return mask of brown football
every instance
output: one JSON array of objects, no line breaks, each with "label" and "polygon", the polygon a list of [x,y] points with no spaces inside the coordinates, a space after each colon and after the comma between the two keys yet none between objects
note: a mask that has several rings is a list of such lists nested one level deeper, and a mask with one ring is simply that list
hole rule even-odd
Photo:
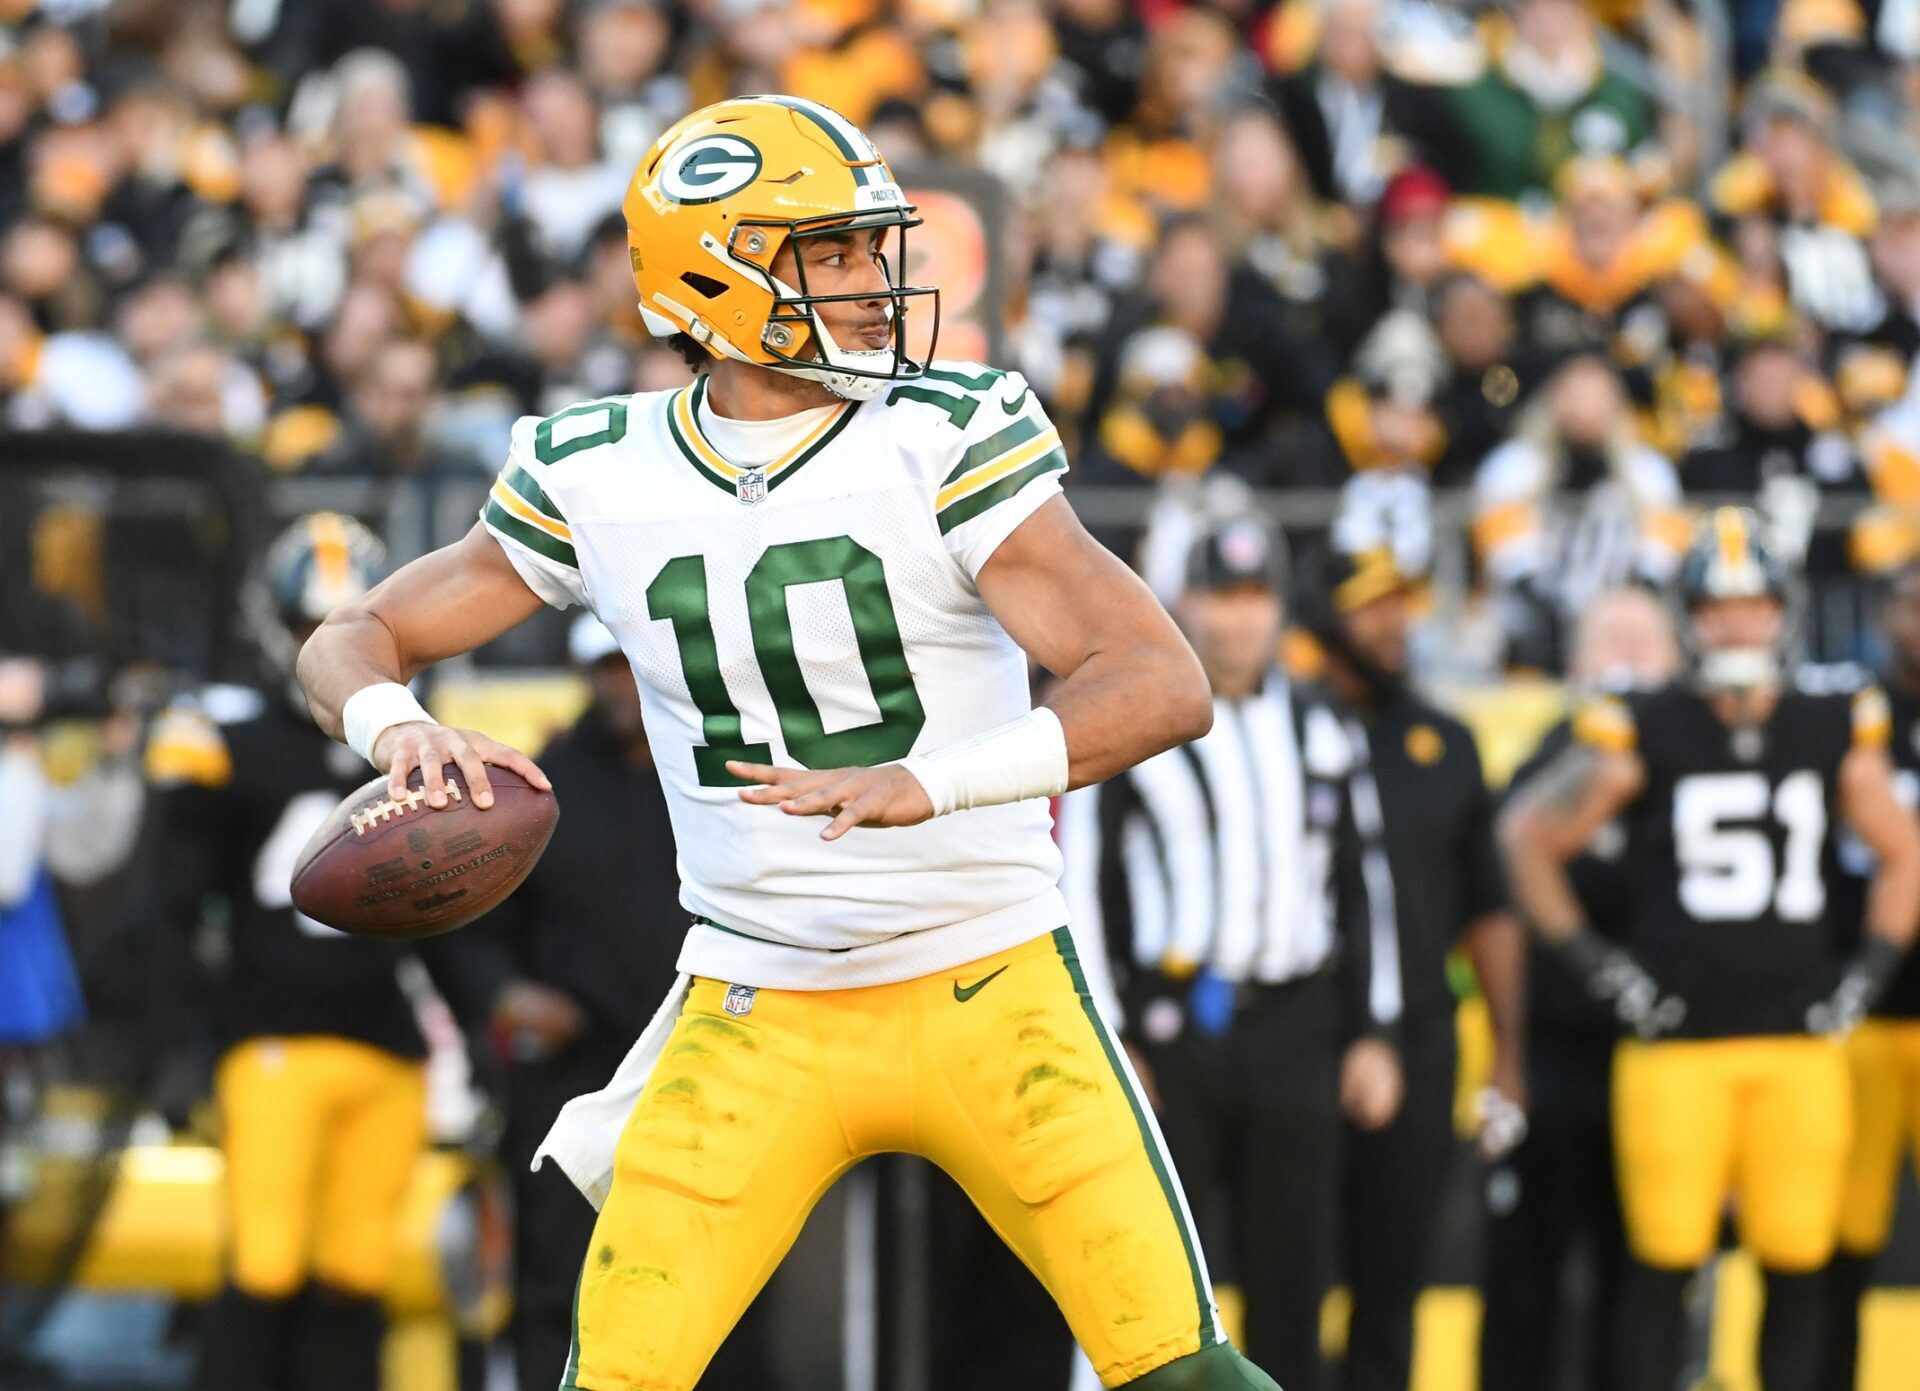
[{"label": "brown football", "polygon": [[314,920],[350,933],[390,939],[411,939],[442,933],[471,922],[501,902],[524,881],[548,843],[558,818],[557,800],[504,767],[488,767],[494,802],[485,811],[474,807],[463,774],[449,764],[449,805],[437,811],[429,806],[416,768],[407,798],[390,799],[385,775],[371,780],[343,801],[303,849],[292,875],[293,906]]}]

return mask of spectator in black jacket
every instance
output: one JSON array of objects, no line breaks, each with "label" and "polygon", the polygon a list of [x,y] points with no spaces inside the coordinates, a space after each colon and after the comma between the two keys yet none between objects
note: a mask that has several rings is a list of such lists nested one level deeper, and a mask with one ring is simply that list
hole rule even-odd
[{"label": "spectator in black jacket", "polygon": [[[1763,511],[1776,521],[1788,489],[1805,495],[1799,507],[1810,510],[1822,494],[1864,498],[1870,488],[1854,445],[1843,429],[1833,393],[1784,336],[1751,340],[1738,348],[1724,410],[1680,462],[1681,484],[1690,497],[1735,493],[1756,497]],[[1850,567],[1844,532],[1815,534],[1807,556],[1807,569],[1816,574],[1844,574]]]},{"label": "spectator in black jacket", "polygon": [[1447,113],[1424,89],[1385,72],[1378,36],[1380,13],[1375,0],[1335,0],[1324,10],[1322,34],[1314,61],[1278,86],[1276,96],[1290,134],[1318,195],[1362,208],[1374,205],[1392,173],[1414,152],[1438,160]]}]

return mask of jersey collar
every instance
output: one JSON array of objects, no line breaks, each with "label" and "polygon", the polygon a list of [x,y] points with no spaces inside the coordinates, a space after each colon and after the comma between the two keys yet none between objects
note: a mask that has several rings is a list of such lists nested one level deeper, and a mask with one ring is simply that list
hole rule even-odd
[{"label": "jersey collar", "polygon": [[846,402],[793,448],[759,469],[743,469],[726,458],[706,437],[699,424],[699,408],[708,378],[703,374],[673,397],[667,416],[671,437],[693,467],[712,484],[748,502],[777,486],[824,449],[850,423],[856,403]]}]

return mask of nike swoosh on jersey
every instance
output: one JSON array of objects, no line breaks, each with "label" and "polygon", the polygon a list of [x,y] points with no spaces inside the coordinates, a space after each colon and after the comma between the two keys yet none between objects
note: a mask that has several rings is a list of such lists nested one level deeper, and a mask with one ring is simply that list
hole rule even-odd
[{"label": "nike swoosh on jersey", "polygon": [[1005,412],[1010,416],[1016,414],[1023,406],[1031,390],[1030,386],[1025,386],[1019,396],[1010,401],[1001,400],[1000,404]]},{"label": "nike swoosh on jersey", "polygon": [[954,982],[953,990],[955,1001],[964,1002],[969,1000],[989,983],[1009,967],[1003,966],[997,970],[969,986],[963,988],[958,981]]}]

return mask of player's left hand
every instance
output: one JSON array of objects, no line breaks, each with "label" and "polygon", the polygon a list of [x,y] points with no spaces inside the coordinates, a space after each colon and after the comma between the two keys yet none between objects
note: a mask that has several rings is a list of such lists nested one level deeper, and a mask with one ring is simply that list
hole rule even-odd
[{"label": "player's left hand", "polygon": [[741,790],[740,800],[759,805],[773,805],[791,816],[831,815],[832,819],[820,837],[832,842],[854,826],[891,827],[915,825],[933,817],[933,804],[918,779],[899,764],[819,770],[787,768],[729,760],[725,767],[735,776],[758,785]]}]

